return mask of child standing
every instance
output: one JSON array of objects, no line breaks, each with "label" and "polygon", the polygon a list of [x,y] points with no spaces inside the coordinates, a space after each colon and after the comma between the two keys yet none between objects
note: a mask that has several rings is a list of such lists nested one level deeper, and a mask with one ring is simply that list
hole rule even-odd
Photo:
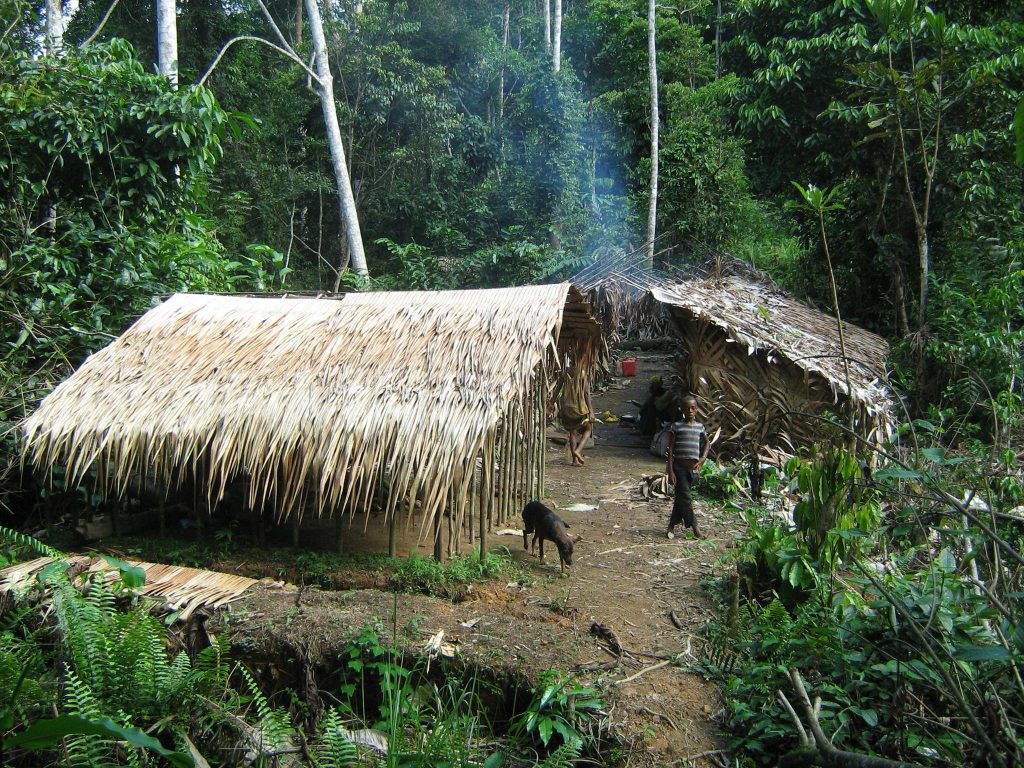
[{"label": "child standing", "polygon": [[709,450],[709,443],[704,425],[697,421],[698,405],[695,397],[688,395],[682,399],[683,419],[672,424],[669,440],[667,470],[669,483],[675,485],[675,496],[667,531],[667,538],[674,539],[674,529],[679,523],[691,529],[698,540],[707,538],[699,529],[694,514],[691,488],[696,473],[706,458]]}]

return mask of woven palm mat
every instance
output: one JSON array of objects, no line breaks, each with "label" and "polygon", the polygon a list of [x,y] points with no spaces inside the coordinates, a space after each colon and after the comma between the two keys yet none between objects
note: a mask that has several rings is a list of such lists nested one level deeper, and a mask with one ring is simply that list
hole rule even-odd
[{"label": "woven palm mat", "polygon": [[[260,582],[250,578],[192,568],[145,562],[128,561],[130,565],[142,568],[145,574],[145,583],[138,591],[142,594],[164,603],[170,610],[178,612],[178,618],[183,621],[189,618],[194,611],[201,607],[219,608],[235,600],[250,587]],[[0,594],[20,588],[55,559],[48,557],[42,557],[22,563],[0,570]],[[113,579],[118,569],[102,558],[79,555],[66,558],[70,571],[104,573]]]}]

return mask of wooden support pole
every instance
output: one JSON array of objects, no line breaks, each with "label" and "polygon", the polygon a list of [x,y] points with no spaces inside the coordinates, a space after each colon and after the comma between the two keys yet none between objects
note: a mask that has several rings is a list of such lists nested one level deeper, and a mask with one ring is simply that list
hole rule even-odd
[{"label": "wooden support pole", "polygon": [[439,563],[444,561],[443,553],[442,538],[444,515],[445,511],[440,511],[435,515],[434,526],[434,544],[433,549],[434,559]]},{"label": "wooden support pole", "polygon": [[396,557],[397,543],[397,514],[392,514],[389,521],[389,530],[388,553],[389,557],[393,558]]}]

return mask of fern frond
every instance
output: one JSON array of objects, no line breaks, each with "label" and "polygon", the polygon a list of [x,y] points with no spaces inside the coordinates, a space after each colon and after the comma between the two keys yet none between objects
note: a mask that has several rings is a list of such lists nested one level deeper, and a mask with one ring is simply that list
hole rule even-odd
[{"label": "fern frond", "polygon": [[777,597],[760,610],[760,615],[757,620],[759,625],[777,628],[779,634],[784,635],[789,633],[793,626],[794,622],[792,617],[783,603]]},{"label": "fern frond", "polygon": [[108,674],[111,670],[112,650],[106,634],[115,616],[113,600],[108,601],[109,592],[101,582],[92,583],[85,596],[64,578],[53,580],[54,604],[60,629],[74,670],[97,691],[107,689]]},{"label": "fern frond", "polygon": [[282,748],[291,746],[292,738],[296,732],[291,723],[290,716],[286,710],[272,707],[247,669],[240,667],[240,671],[246,683],[257,710],[261,726],[260,730],[263,745],[275,751]]},{"label": "fern frond", "polygon": [[319,738],[312,751],[312,756],[314,763],[314,768],[351,768],[358,765],[359,759],[358,747],[345,733],[343,720],[337,708],[331,707],[327,712],[320,725]]},{"label": "fern frond", "polygon": [[45,703],[48,698],[46,688],[53,679],[48,679],[47,668],[41,650],[34,636],[25,639],[9,631],[0,632],[0,700],[14,714],[20,716]]},{"label": "fern frond", "polygon": [[[120,765],[114,752],[116,744],[110,740],[96,735],[78,735],[66,737],[66,765],[72,768],[106,768]],[[105,715],[95,694],[88,682],[81,679],[71,668],[66,665],[64,696],[64,709],[66,713],[79,715],[88,719],[96,719]]]},{"label": "fern frond", "polygon": [[582,751],[582,742],[577,740],[572,740],[562,744],[555,750],[541,763],[539,768],[571,768],[572,762],[578,758]]},{"label": "fern frond", "polygon": [[26,547],[40,556],[44,556],[56,559],[65,559],[67,555],[33,537],[6,527],[0,525],[0,540],[2,540],[20,546]]}]

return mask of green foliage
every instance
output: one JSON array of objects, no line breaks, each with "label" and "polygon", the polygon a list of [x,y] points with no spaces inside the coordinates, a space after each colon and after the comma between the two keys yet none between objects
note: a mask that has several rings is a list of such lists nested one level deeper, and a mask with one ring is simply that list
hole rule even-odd
[{"label": "green foliage", "polygon": [[[791,461],[792,489],[801,493],[792,529],[748,513],[749,533],[738,543],[737,556],[743,590],[751,598],[727,626],[709,636],[705,653],[707,668],[726,686],[734,742],[755,765],[771,765],[792,741],[789,719],[776,697],[777,689],[789,695],[789,668],[797,668],[822,701],[820,725],[840,749],[929,765],[1013,764],[1020,752],[1024,722],[1012,715],[998,734],[990,734],[984,723],[998,712],[1017,711],[1024,693],[1010,671],[1024,656],[1019,606],[1012,596],[1020,590],[1020,579],[995,563],[1004,559],[1020,564],[1024,530],[1018,521],[989,514],[1018,503],[1024,489],[1019,463],[1011,451],[997,457],[987,445],[953,451],[937,441],[952,436],[950,411],[906,426],[900,439],[916,449],[898,451],[867,477],[848,452],[830,451],[812,463],[802,459]],[[843,500],[837,516],[830,500]],[[833,520],[822,537],[824,519]],[[866,559],[879,551],[885,559]]]},{"label": "green foliage", "polygon": [[476,553],[458,555],[442,563],[413,554],[408,558],[390,558],[382,555],[338,554],[334,552],[280,547],[257,547],[233,538],[228,548],[222,540],[215,546],[193,541],[158,540],[147,537],[121,537],[107,541],[110,545],[141,559],[203,568],[222,567],[228,559],[248,575],[255,577],[283,578],[296,583],[316,585],[326,589],[347,589],[352,587],[352,570],[361,570],[375,573],[395,591],[420,593],[452,598],[464,593],[466,586],[496,578],[507,580],[527,578],[525,573],[506,547],[489,553],[482,565]]},{"label": "green foliage", "polygon": [[5,126],[0,145],[0,313],[4,316],[0,340],[5,351],[0,373],[0,482],[13,481],[14,425],[35,402],[88,355],[107,343],[159,297],[178,290],[217,290],[246,287],[257,260],[227,262],[210,221],[201,215],[208,174],[222,153],[221,140],[234,121],[202,87],[172,91],[164,79],[146,72],[128,43],[115,39],[108,44],[70,50],[59,58],[38,58],[0,44],[0,124]]},{"label": "green foliage", "polygon": [[[575,749],[576,753],[593,744],[592,727],[603,714],[603,705],[596,691],[579,685],[550,670],[540,678],[532,700],[525,710],[514,719],[508,731],[513,737],[530,739],[546,748],[554,746]],[[567,750],[558,754],[557,760],[566,759]]]},{"label": "green foliage", "polygon": [[124,764],[125,743],[131,745],[128,761],[134,765],[146,764],[145,751],[157,753],[176,766],[193,765],[192,757],[166,748],[158,737],[170,733],[185,733],[206,710],[204,703],[225,691],[228,674],[222,639],[198,654],[194,665],[186,653],[172,653],[167,644],[166,629],[129,590],[129,583],[139,584],[131,567],[120,568],[130,582],[85,572],[72,583],[63,555],[25,536],[0,531],[4,535],[57,559],[40,571],[32,591],[49,596],[52,606],[41,626],[35,610],[16,611],[7,616],[0,662],[0,712],[4,721],[5,745],[16,753],[45,751],[61,743],[69,765],[99,766]]},{"label": "green foliage", "polygon": [[[349,645],[343,656],[341,693],[347,711],[354,717],[363,717],[372,723],[373,733],[385,737],[387,765],[405,768],[426,768],[437,765],[448,765],[463,768],[479,764],[481,751],[479,743],[486,727],[475,681],[464,682],[453,676],[440,685],[429,678],[430,664],[416,659],[409,659],[381,642],[375,629],[365,627],[359,637]],[[485,765],[500,764],[500,759],[492,754]]]},{"label": "green foliage", "polygon": [[292,725],[291,716],[286,708],[272,706],[248,670],[239,666],[239,671],[245,682],[251,703],[256,711],[256,721],[258,725],[259,749],[269,754],[276,754],[292,748],[297,731]]},{"label": "green foliage", "polygon": [[793,514],[795,523],[811,553],[828,572],[860,551],[860,543],[877,528],[880,518],[880,509],[874,492],[863,483],[866,478],[856,454],[832,447],[819,452],[811,459],[793,458],[786,464],[786,473],[793,478],[789,490],[800,495]]},{"label": "green foliage", "polygon": [[735,466],[724,466],[712,461],[705,461],[702,465],[696,478],[694,488],[702,496],[713,499],[726,500],[741,492],[744,486],[744,481],[741,477],[744,468]]},{"label": "green foliage", "polygon": [[459,587],[495,577],[504,578],[515,573],[516,569],[515,563],[508,549],[497,552],[489,552],[483,564],[477,554],[458,555],[443,563],[413,554],[407,558],[394,560],[395,569],[390,578],[390,585],[395,591],[442,595],[451,595]]},{"label": "green foliage", "polygon": [[68,738],[68,750],[71,760],[66,764],[87,766],[116,765],[116,761],[104,762],[95,755],[87,754],[88,762],[76,762],[73,757],[78,737],[91,736],[106,739],[111,743],[126,742],[137,748],[151,750],[163,757],[176,768],[193,768],[195,762],[190,755],[166,749],[158,740],[147,735],[137,728],[124,727],[105,717],[89,719],[75,715],[66,715],[48,720],[40,720],[27,730],[6,740],[5,747],[33,751],[40,751],[56,745]]}]

